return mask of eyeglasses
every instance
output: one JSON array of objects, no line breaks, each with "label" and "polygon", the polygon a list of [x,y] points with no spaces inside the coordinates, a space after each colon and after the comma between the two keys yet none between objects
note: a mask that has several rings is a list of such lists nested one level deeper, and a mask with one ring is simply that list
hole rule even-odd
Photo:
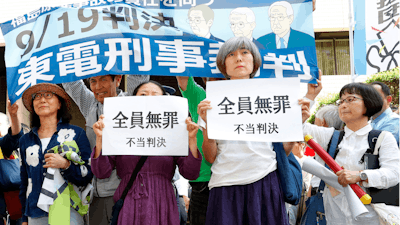
[{"label": "eyeglasses", "polygon": [[240,22],[236,23],[230,23],[230,27],[233,28],[235,28],[236,27],[240,29],[244,28],[245,24],[249,24],[244,22],[243,22]]},{"label": "eyeglasses", "polygon": [[203,21],[206,21],[203,19],[195,18],[197,19],[186,19],[186,22],[190,24],[191,23],[200,24],[202,20]]},{"label": "eyeglasses", "polygon": [[278,21],[282,21],[287,17],[289,16],[278,16],[276,17],[269,17],[270,22],[271,21],[274,21],[276,18]]},{"label": "eyeglasses", "polygon": [[32,95],[32,99],[34,100],[38,100],[42,98],[43,96],[46,99],[51,99],[54,95],[54,93],[52,92],[43,92],[45,93],[41,92],[43,93],[37,93]]},{"label": "eyeglasses", "polygon": [[348,98],[342,100],[338,100],[336,101],[336,105],[340,106],[341,104],[345,103],[349,103],[349,104],[355,101],[359,100],[363,100],[364,99],[354,96],[351,96],[347,97]]}]

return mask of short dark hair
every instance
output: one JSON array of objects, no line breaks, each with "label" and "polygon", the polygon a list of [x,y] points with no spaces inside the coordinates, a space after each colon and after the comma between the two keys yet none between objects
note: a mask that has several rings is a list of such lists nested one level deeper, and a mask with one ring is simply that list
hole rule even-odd
[{"label": "short dark hair", "polygon": [[385,97],[392,95],[390,93],[390,89],[387,85],[383,83],[378,81],[373,81],[375,82],[370,83],[370,85],[377,85],[381,86],[382,91]]},{"label": "short dark hair", "polygon": [[132,96],[136,96],[137,93],[141,86],[146,85],[144,84],[152,83],[158,86],[162,91],[162,95],[167,95],[167,93],[163,86],[159,83],[158,82],[153,80],[149,80],[149,81],[144,82],[138,85],[133,92]]},{"label": "short dark hair", "polygon": [[[110,76],[113,82],[115,79],[115,77],[118,75],[105,74],[107,75],[98,75],[101,76]],[[85,79],[87,83],[88,82],[90,85],[90,78],[93,78],[91,77]],[[95,77],[97,76],[92,76]],[[121,76],[123,76],[122,74]]]},{"label": "short dark hair", "polygon": [[[62,123],[68,123],[71,121],[72,117],[68,110],[67,106],[64,100],[64,99],[57,95],[54,96],[56,96],[60,102],[61,106],[57,113],[57,118],[58,122],[60,119]],[[40,127],[40,119],[39,117],[33,109],[33,111],[31,115],[31,127]]]},{"label": "short dark hair", "polygon": [[370,85],[362,83],[350,83],[344,86],[343,86],[341,90],[340,91],[340,97],[342,97],[342,95],[346,93],[351,94],[357,94],[362,96],[363,101],[366,108],[366,113],[363,115],[368,117],[369,118],[381,111],[383,105],[383,101],[381,96],[377,90]]}]

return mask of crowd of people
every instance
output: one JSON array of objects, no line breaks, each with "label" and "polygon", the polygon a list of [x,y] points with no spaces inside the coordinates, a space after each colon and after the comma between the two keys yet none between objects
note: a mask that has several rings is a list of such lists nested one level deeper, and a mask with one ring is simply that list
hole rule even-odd
[{"label": "crowd of people", "polygon": [[[282,143],[216,140],[210,139],[207,130],[207,111],[211,109],[211,102],[206,99],[206,91],[190,77],[176,77],[182,96],[188,100],[190,116],[186,120],[188,135],[188,156],[137,156],[129,155],[108,156],[102,154],[102,138],[104,126],[103,106],[105,98],[129,96],[154,96],[169,95],[162,84],[152,81],[148,75],[127,75],[127,93],[118,89],[122,79],[122,75],[105,75],[88,78],[89,89],[82,80],[58,85],[47,83],[36,84],[27,89],[22,96],[23,104],[31,114],[31,131],[23,135],[17,114],[18,106],[7,103],[11,121],[11,127],[6,135],[0,139],[0,146],[4,156],[9,158],[13,150],[19,149],[21,165],[20,170],[21,185],[19,198],[22,206],[22,218],[13,222],[25,225],[48,224],[52,213],[62,208],[56,203],[58,195],[66,189],[70,191],[70,201],[66,202],[71,224],[110,224],[113,216],[113,206],[124,196],[123,205],[116,220],[118,225],[141,224],[252,224],[300,224],[306,199],[317,193],[320,179],[299,169],[306,157],[304,142]],[[365,191],[369,188],[387,189],[399,184],[399,116],[390,110],[391,97],[390,90],[384,83],[376,82],[371,84],[353,83],[345,85],[340,92],[340,98],[336,105],[325,106],[316,113],[314,125],[305,121],[310,117],[310,106],[322,88],[321,81],[317,85],[309,84],[307,95],[299,101],[304,135],[309,134],[327,151],[335,129],[344,131],[334,159],[344,169],[336,173],[339,185],[359,184]],[[261,58],[257,46],[247,38],[233,37],[222,45],[217,56],[217,66],[227,80],[253,79],[261,64]],[[379,224],[384,220],[371,205],[365,205],[368,211],[355,221],[345,194],[326,184],[323,193],[323,202],[327,224]],[[363,159],[369,148],[369,135],[372,130],[385,130],[378,154],[379,168],[366,168]],[[186,178],[191,186],[191,196],[185,193],[182,203],[177,196],[183,195],[175,190],[172,181],[175,173]],[[71,99],[77,104],[86,122],[86,130],[70,124]],[[294,201],[290,201],[284,183],[291,178],[296,185],[295,192],[301,192]],[[71,148],[78,148],[78,159],[59,152]],[[188,222],[180,215],[178,203],[186,204]],[[293,172],[285,177],[277,170],[283,163]],[[92,191],[86,197],[84,188],[93,185]],[[55,189],[50,187],[61,180],[61,185]],[[323,160],[316,155],[316,160],[324,165]]]}]

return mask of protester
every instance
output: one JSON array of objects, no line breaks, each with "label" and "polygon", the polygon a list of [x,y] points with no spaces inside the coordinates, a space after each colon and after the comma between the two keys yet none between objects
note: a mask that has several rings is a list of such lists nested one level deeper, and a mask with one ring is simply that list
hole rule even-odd
[{"label": "protester", "polygon": [[[343,130],[344,124],[342,120],[340,119],[339,115],[338,106],[334,105],[325,105],[316,112],[315,117],[315,125],[323,127],[332,127],[336,130]],[[313,176],[310,183],[311,183],[311,187],[307,195],[309,197],[315,195],[320,184],[321,179],[315,176]],[[317,155],[315,157],[317,161],[324,165],[325,164],[323,160]]]},{"label": "protester", "polygon": [[[174,174],[176,165],[178,165],[180,174],[187,179],[193,180],[198,177],[202,157],[200,153],[197,149],[197,142],[196,137],[198,125],[194,123],[188,118],[186,121],[189,134],[189,155],[185,157],[159,156],[150,156],[145,163],[139,172],[125,200],[122,208],[119,214],[118,223],[122,225],[129,224],[135,224],[139,225],[144,224],[179,224],[178,209],[176,200],[172,186],[171,181]],[[95,175],[100,178],[106,178],[110,176],[112,170],[116,168],[118,174],[122,180],[115,193],[114,198],[115,202],[119,200],[130,178],[132,173],[141,157],[132,155],[116,156],[103,156],[101,152],[102,148],[102,136],[104,125],[103,120],[104,116],[101,116],[98,122],[95,123],[93,127],[96,134],[96,146],[91,158],[92,166]],[[166,95],[166,92],[161,85],[153,81],[149,81],[138,86],[133,93],[133,95],[140,96],[155,96]]]},{"label": "protester", "polygon": [[[17,113],[18,111],[18,106],[15,102],[12,106],[9,99],[7,103],[7,108],[10,115],[11,121],[11,128],[9,125],[8,119],[6,115],[0,112],[0,131],[2,131],[0,134],[0,148],[3,158],[8,158],[12,155],[13,151],[18,149],[19,139],[23,134]],[[3,193],[4,188],[2,185],[0,188],[0,216],[2,220],[6,221],[7,215],[7,208]],[[17,220],[11,220],[10,224],[12,225],[21,224],[21,219]],[[1,171],[3,176],[7,175],[7,171]]]},{"label": "protester", "polygon": [[398,145],[399,145],[399,134],[400,116],[392,111],[390,107],[390,104],[392,100],[392,97],[390,93],[390,88],[385,84],[381,82],[377,81],[376,81],[371,83],[371,84],[379,93],[383,100],[383,106],[381,111],[372,116],[371,124],[373,128],[374,129],[379,130],[383,130],[391,132],[394,136],[396,140]]},{"label": "protester", "polygon": [[315,117],[315,125],[325,127],[333,127],[337,130],[342,130],[344,125],[339,116],[338,107],[339,106],[333,105],[325,105],[316,112]]},{"label": "protester", "polygon": [[[148,75],[131,75],[127,76],[127,92],[122,92],[119,88],[122,77],[121,75],[106,75],[104,76],[99,76],[88,78],[90,90],[87,88],[82,80],[62,84],[65,90],[78,106],[86,122],[86,131],[90,144],[91,149],[93,149],[95,145],[96,139],[95,133],[93,131],[93,124],[98,121],[99,116],[103,114],[103,106],[104,98],[111,97],[120,97],[130,95],[140,83],[150,80]],[[89,210],[89,223],[97,225],[107,225],[110,223],[112,208],[114,204],[112,196],[114,195],[115,191],[119,184],[120,180],[114,170],[108,179],[98,179],[94,176],[93,183],[93,195]]]},{"label": "protester", "polygon": [[[203,131],[203,147],[204,155],[207,161],[213,164],[211,168],[212,174],[209,184],[210,192],[209,202],[207,212],[206,224],[288,224],[288,218],[286,212],[283,193],[278,179],[276,155],[271,142],[257,142],[235,141],[213,140],[208,138],[207,129],[207,124]],[[254,77],[261,64],[261,57],[257,48],[253,43],[246,38],[237,38],[235,37],[230,39],[222,45],[217,56],[217,65],[222,74],[228,79],[249,79]],[[198,106],[198,112],[204,122],[207,122],[207,110],[211,108],[209,100],[203,100]],[[299,100],[300,105],[308,101]],[[285,154],[290,155],[290,150]],[[309,108],[305,104],[304,109]]]},{"label": "protester", "polygon": [[[209,194],[208,184],[211,176],[211,164],[205,160],[202,148],[203,139],[203,135],[200,129],[197,134],[197,146],[199,150],[203,157],[201,164],[200,172],[199,177],[195,180],[190,181],[190,185],[192,186],[192,193],[189,205],[189,220],[191,225],[203,225],[205,224],[207,208],[208,204]],[[193,77],[176,77],[183,97],[188,98],[189,111],[194,122],[197,123],[198,119],[197,107],[200,102],[206,98],[206,93],[204,89],[195,82]],[[189,199],[185,199],[185,203],[189,201]]]},{"label": "protester", "polygon": [[[368,187],[374,187],[382,189],[386,189],[399,183],[399,157],[397,144],[395,139],[392,134],[388,133],[384,136],[379,152],[379,161],[380,169],[371,169],[365,170],[365,162],[361,161],[366,151],[369,147],[368,140],[368,135],[372,128],[368,122],[369,118],[380,111],[382,107],[382,100],[378,92],[369,85],[360,83],[352,83],[344,86],[340,91],[339,110],[339,116],[346,125],[344,129],[345,133],[343,139],[338,146],[339,151],[334,160],[345,169],[336,173],[339,183],[344,186],[351,184],[357,183],[361,184],[363,188]],[[325,210],[325,216],[329,224],[379,224],[379,217],[371,205],[364,205],[368,209],[368,213],[361,215],[356,222],[352,217],[350,207],[344,194],[331,187],[325,186],[323,197]],[[305,123],[303,126],[304,135],[309,134],[322,146],[326,150],[335,128],[327,128]]]},{"label": "protester", "polygon": [[[310,188],[310,183],[312,176],[313,175],[305,171],[302,171],[303,184],[302,197],[298,205],[292,205],[288,203],[285,203],[289,218],[289,224],[292,225],[298,224],[305,210],[305,206],[306,196],[307,193]],[[302,166],[305,159],[311,156],[305,156],[304,154],[306,145],[304,141],[300,141],[298,142],[294,142],[284,143],[288,145],[287,148],[290,148],[296,159],[299,163]]]},{"label": "protester", "polygon": [[[86,186],[91,180],[93,176],[88,162],[90,155],[90,144],[84,130],[76,126],[68,124],[72,116],[68,112],[70,100],[68,96],[63,89],[54,84],[46,83],[41,83],[30,87],[24,93],[22,97],[24,105],[28,111],[32,113],[31,118],[31,122],[32,130],[28,133],[21,137],[19,145],[21,153],[21,188],[20,197],[22,208],[24,225],[48,224],[48,218],[49,214],[41,209],[37,205],[44,181],[47,172],[50,168],[59,169],[62,178],[68,182],[80,187]],[[58,154],[52,153],[47,153],[50,149],[69,141],[75,141],[79,149],[79,154],[84,163],[83,165],[75,164]],[[71,207],[70,214],[71,224],[84,224],[83,217],[77,212],[79,209]],[[69,207],[70,202],[66,202]],[[53,207],[57,208],[57,204]]]}]

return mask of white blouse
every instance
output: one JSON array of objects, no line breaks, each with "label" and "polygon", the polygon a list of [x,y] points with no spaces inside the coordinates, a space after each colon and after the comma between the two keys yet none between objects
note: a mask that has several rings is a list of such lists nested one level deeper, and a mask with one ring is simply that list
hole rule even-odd
[{"label": "white blouse", "polygon": [[210,191],[214,187],[238,185],[244,185],[256,182],[277,169],[276,153],[273,149],[272,143],[268,142],[230,141],[217,140],[217,156],[211,168],[212,174],[209,184]]},{"label": "white blouse", "polygon": [[[364,170],[368,178],[368,183],[363,182],[363,187],[389,188],[399,183],[399,170],[400,164],[399,149],[396,141],[391,133],[387,133],[382,141],[379,153],[379,161],[381,166],[379,169],[365,170],[364,169],[364,163],[360,164],[359,162],[367,149],[369,148],[368,139],[368,134],[372,129],[371,125],[369,124],[355,132],[346,127],[344,128],[345,134],[340,144],[338,145],[339,151],[335,159],[338,164],[346,169],[353,171],[357,171]],[[370,213],[364,215],[357,221],[353,220],[350,211],[348,204],[343,192],[333,197],[326,185],[324,192],[324,200],[325,212],[328,224],[379,224],[379,219],[376,213],[369,204],[366,206]],[[303,135],[310,134],[320,144],[322,148],[327,149],[334,130],[333,128],[327,128],[321,127],[307,123],[303,124]]]}]

